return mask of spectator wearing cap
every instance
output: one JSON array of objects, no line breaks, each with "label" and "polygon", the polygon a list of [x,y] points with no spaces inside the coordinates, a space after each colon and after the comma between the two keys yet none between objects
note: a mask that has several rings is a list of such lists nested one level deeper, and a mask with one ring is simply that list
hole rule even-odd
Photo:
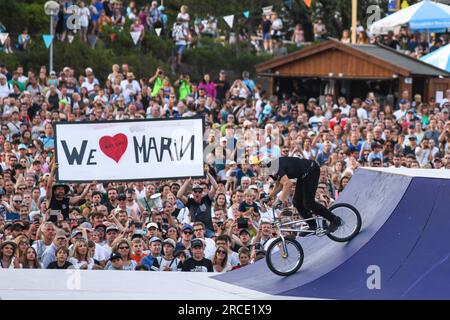
[{"label": "spectator wearing cap", "polygon": [[[49,204],[49,209],[62,214],[65,221],[69,219],[69,205],[75,205],[81,200],[85,198],[91,187],[95,187],[96,183],[86,184],[86,185],[83,191],[79,196],[75,196],[69,197],[68,194],[70,190],[68,185],[64,184],[57,184],[53,185],[56,169],[58,168],[58,164],[54,163],[51,170],[49,178],[47,184],[46,197]],[[50,221],[55,222],[54,214],[50,216]]]},{"label": "spectator wearing cap", "polygon": [[407,138],[408,140],[407,144],[404,148],[403,151],[403,155],[406,156],[410,155],[414,157],[415,160],[416,154],[416,148],[418,147],[417,142],[417,137],[414,135],[412,135]]},{"label": "spectator wearing cap", "polygon": [[417,140],[418,138],[415,133],[415,126],[412,122],[407,128],[407,133],[403,142],[403,147],[404,147],[408,144],[409,140],[409,138],[414,136],[416,139]]},{"label": "spectator wearing cap", "polygon": [[162,255],[159,257],[157,257],[158,262],[160,271],[178,271],[180,263],[180,260],[174,256],[174,252],[175,250],[176,244],[175,240],[168,238],[163,241],[162,245],[163,249]]},{"label": "spectator wearing cap", "polygon": [[395,111],[393,114],[395,118],[397,121],[401,119],[399,118],[405,117],[408,110],[410,106],[409,101],[406,99],[400,99],[399,104],[399,110]]},{"label": "spectator wearing cap", "polygon": [[191,222],[203,222],[206,228],[205,236],[209,238],[210,237],[214,236],[214,230],[212,222],[212,214],[211,210],[212,204],[216,191],[218,187],[216,180],[212,176],[208,170],[207,173],[207,177],[212,187],[209,193],[203,196],[203,188],[199,185],[194,185],[192,188],[193,196],[192,198],[188,198],[185,196],[188,186],[192,185],[192,178],[187,179],[183,185],[180,189],[177,194],[177,198],[181,200],[189,210],[191,218]]},{"label": "spectator wearing cap", "polygon": [[44,252],[41,259],[42,264],[44,268],[48,268],[48,267],[52,262],[56,261],[56,254],[57,250],[61,247],[67,247],[68,243],[67,242],[67,238],[65,232],[62,230],[58,230],[57,229],[55,238],[53,242]]},{"label": "spectator wearing cap", "polygon": [[161,238],[157,237],[154,237],[150,238],[149,243],[150,254],[141,260],[141,264],[146,266],[148,267],[150,271],[159,271],[159,267],[160,267],[158,260],[158,259],[161,255],[162,247],[162,242]]},{"label": "spectator wearing cap", "polygon": [[233,234],[232,236],[233,240],[233,251],[237,253],[240,248],[245,247],[251,250],[252,242],[252,238],[251,233],[249,229],[240,229],[239,231],[238,238],[237,236]]},{"label": "spectator wearing cap", "polygon": [[213,264],[210,260],[205,257],[204,249],[205,245],[202,239],[192,239],[192,257],[188,258],[182,265],[181,270],[185,272],[214,272]]},{"label": "spectator wearing cap", "polygon": [[[124,238],[122,238],[115,242],[112,255],[117,254],[121,255],[122,261],[122,270],[131,271],[133,271],[137,265],[136,261],[131,258],[132,248],[132,246],[131,242]],[[109,268],[110,263],[106,263],[105,269]],[[111,263],[111,258],[110,261]]]},{"label": "spectator wearing cap", "polygon": [[203,222],[197,221],[198,222],[194,222],[193,226],[194,234],[194,238],[201,239],[204,241],[205,247],[205,256],[208,258],[212,257],[214,253],[215,247],[215,241],[210,238],[206,238],[205,235],[205,226]]},{"label": "spectator wearing cap", "polygon": [[147,234],[149,238],[156,237],[157,237],[160,231],[159,228],[158,224],[154,222],[151,222],[146,225],[147,230]]},{"label": "spectator wearing cap", "polygon": [[112,253],[108,262],[106,266],[105,265],[105,270],[115,270],[117,271],[122,270],[126,270],[123,265],[123,258],[121,254],[116,252]]},{"label": "spectator wearing cap", "polygon": [[111,255],[113,246],[114,246],[114,242],[117,238],[119,235],[119,228],[115,225],[111,225],[106,228],[106,242],[103,247],[108,255]]},{"label": "spectator wearing cap", "polygon": [[181,237],[179,242],[177,242],[175,250],[178,251],[185,251],[187,255],[191,256],[191,242],[193,238],[194,229],[192,225],[186,223],[182,225],[181,232]]}]

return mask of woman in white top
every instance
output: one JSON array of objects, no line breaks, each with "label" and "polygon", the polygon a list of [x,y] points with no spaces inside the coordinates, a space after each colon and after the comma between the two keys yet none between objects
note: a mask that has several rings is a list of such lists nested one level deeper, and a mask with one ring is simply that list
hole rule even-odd
[{"label": "woman in white top", "polygon": [[231,270],[232,268],[231,264],[229,263],[228,262],[228,252],[226,248],[222,246],[219,246],[216,250],[216,251],[212,259],[213,266],[214,272],[223,273],[224,273]]},{"label": "woman in white top", "polygon": [[0,244],[0,268],[7,269],[15,269],[20,268],[19,260],[15,257],[15,253],[17,249],[17,244],[13,241],[6,241]]},{"label": "woman in white top", "polygon": [[95,263],[94,259],[90,256],[90,253],[88,249],[88,245],[87,240],[83,239],[85,238],[79,238],[81,239],[77,239],[73,248],[73,252],[71,257],[69,260],[70,263],[72,263],[75,269],[92,270],[95,264]]}]

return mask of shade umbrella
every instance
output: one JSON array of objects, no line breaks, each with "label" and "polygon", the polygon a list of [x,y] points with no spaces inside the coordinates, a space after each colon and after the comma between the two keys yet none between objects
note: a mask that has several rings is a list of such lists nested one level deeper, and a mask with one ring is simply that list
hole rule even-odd
[{"label": "shade umbrella", "polygon": [[450,44],[447,45],[436,50],[420,58],[420,60],[436,67],[447,71],[450,72]]},{"label": "shade umbrella", "polygon": [[433,2],[429,0],[425,0],[407,8],[403,9],[376,22],[371,25],[369,30],[373,35],[386,34],[390,31],[398,32],[402,25],[409,24],[409,26],[412,31],[431,32],[445,32],[447,28],[450,28],[450,6],[444,4]]}]

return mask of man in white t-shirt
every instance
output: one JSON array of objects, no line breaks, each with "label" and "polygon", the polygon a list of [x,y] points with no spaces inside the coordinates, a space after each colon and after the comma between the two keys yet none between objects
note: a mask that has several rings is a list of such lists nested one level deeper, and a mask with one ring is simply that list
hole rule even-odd
[{"label": "man in white t-shirt", "polygon": [[405,99],[401,99],[399,103],[400,109],[394,112],[393,114],[396,120],[398,121],[400,118],[405,116],[409,107],[410,106],[408,101]]},{"label": "man in white t-shirt", "polygon": [[312,116],[309,120],[309,124],[314,131],[317,132],[318,132],[320,127],[325,119],[326,118],[322,115],[322,111],[321,107],[317,106],[316,106],[314,110],[314,116]]},{"label": "man in white t-shirt", "polygon": [[121,82],[120,86],[122,91],[122,94],[127,104],[132,101],[135,96],[141,92],[141,88],[139,84],[135,79],[134,75],[132,72],[128,72],[127,75],[127,79],[122,81]]}]

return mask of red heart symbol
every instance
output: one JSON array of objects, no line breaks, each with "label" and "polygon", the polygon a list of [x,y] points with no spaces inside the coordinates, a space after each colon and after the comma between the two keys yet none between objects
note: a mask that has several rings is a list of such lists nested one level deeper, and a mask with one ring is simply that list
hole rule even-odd
[{"label": "red heart symbol", "polygon": [[128,144],[128,140],[126,135],[122,134],[118,134],[112,137],[110,136],[103,136],[99,141],[100,148],[105,155],[111,158],[118,163],[122,156],[125,152],[127,148]]}]

